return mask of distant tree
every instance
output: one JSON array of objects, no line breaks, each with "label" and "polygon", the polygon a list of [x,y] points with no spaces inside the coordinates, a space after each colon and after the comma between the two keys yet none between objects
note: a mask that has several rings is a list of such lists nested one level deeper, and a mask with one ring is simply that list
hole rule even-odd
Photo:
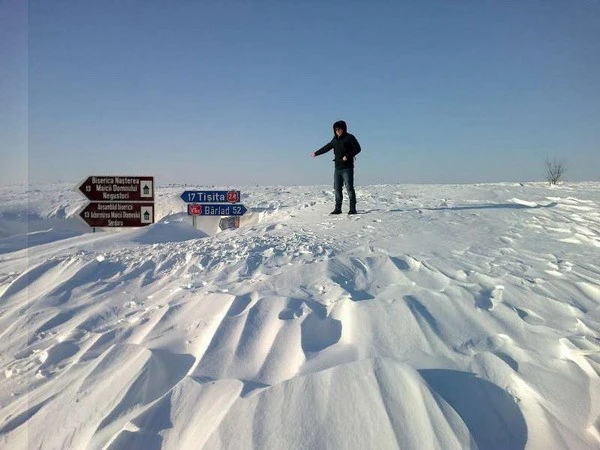
[{"label": "distant tree", "polygon": [[545,177],[550,185],[555,185],[562,181],[566,168],[565,164],[555,159],[551,160],[547,159],[545,161]]}]

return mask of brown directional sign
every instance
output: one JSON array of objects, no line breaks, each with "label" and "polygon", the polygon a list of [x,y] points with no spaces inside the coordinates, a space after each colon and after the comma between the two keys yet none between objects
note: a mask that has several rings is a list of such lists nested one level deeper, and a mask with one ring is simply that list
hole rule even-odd
[{"label": "brown directional sign", "polygon": [[91,201],[119,201],[124,202],[141,201],[154,202],[154,177],[150,176],[90,176],[79,186],[79,190]]},{"label": "brown directional sign", "polygon": [[82,219],[90,226],[99,228],[104,227],[140,227],[149,225],[154,222],[154,203],[130,202],[90,202],[79,214]]}]

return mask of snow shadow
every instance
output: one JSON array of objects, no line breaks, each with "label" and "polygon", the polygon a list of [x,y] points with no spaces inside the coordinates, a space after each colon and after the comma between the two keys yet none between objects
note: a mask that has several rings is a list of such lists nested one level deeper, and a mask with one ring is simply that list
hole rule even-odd
[{"label": "snow shadow", "polygon": [[34,213],[0,211],[0,254],[15,252],[24,249],[44,245],[81,235],[89,232],[90,228],[85,222],[74,216],[69,217],[63,207],[49,217],[43,217]]},{"label": "snow shadow", "polygon": [[475,297],[475,303],[477,308],[482,309],[489,311],[493,309],[494,305],[493,300],[493,289],[485,289]]},{"label": "snow shadow", "polygon": [[[132,383],[124,394],[119,403],[103,420],[98,427],[98,431],[103,429],[126,416],[129,412],[137,408],[143,408],[159,399],[176,386],[186,375],[195,362],[195,358],[189,354],[176,354],[165,350],[153,349],[151,358],[141,369]],[[162,416],[157,416],[164,422],[166,418]],[[153,433],[149,437],[154,438]]]},{"label": "snow shadow", "polygon": [[426,306],[419,301],[418,298],[412,295],[407,295],[403,297],[408,307],[415,318],[421,327],[428,326],[434,331],[436,335],[440,335],[440,331],[437,322],[433,316],[429,311]]},{"label": "snow shadow", "polygon": [[207,232],[193,227],[189,222],[183,220],[178,216],[169,216],[161,221],[146,227],[140,229],[135,232],[137,235],[133,240],[138,243],[143,244],[161,244],[182,242],[195,239],[202,239],[209,236]]},{"label": "snow shadow", "polygon": [[5,254],[33,247],[47,244],[77,236],[84,234],[88,230],[56,229],[47,229],[49,230],[39,231],[4,238],[0,238],[0,254]]},{"label": "snow shadow", "polygon": [[322,318],[313,312],[302,322],[301,329],[301,346],[305,354],[315,353],[323,350],[339,342],[342,334],[342,323],[338,320],[330,318]]},{"label": "snow shadow", "polygon": [[513,397],[494,384],[479,378],[473,373],[440,369],[419,370],[420,374],[433,390],[445,400],[459,415],[469,430],[479,448],[488,450],[521,449],[525,448],[528,436],[527,426],[523,415]]},{"label": "snow shadow", "polygon": [[406,208],[394,209],[389,210],[389,212],[402,212],[425,211],[457,211],[472,210],[495,209],[532,209],[551,208],[557,206],[558,202],[552,202],[545,205],[535,204],[537,205],[529,205],[517,203],[507,203],[470,205],[456,206],[451,206],[429,207],[405,209]]},{"label": "snow shadow", "polygon": [[56,396],[52,396],[38,404],[31,407],[22,413],[6,421],[0,428],[0,436],[6,433],[8,433],[23,425],[36,414],[48,403]]},{"label": "snow shadow", "polygon": [[367,291],[370,281],[370,268],[365,265],[360,259],[353,257],[348,258],[337,258],[331,259],[327,262],[329,275],[330,280],[336,284],[350,295],[352,301],[358,302],[368,300],[372,300],[376,298]]}]

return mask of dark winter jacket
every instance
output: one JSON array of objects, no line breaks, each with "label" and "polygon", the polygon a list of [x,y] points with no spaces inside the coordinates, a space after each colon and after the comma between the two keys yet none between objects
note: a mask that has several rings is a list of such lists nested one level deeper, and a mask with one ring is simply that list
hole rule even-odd
[{"label": "dark winter jacket", "polygon": [[[325,153],[332,149],[334,150],[334,161],[336,169],[354,168],[354,158],[361,150],[360,145],[355,137],[351,134],[347,133],[346,123],[343,121],[339,121],[333,124],[333,128],[340,128],[345,132],[338,138],[335,134],[332,140],[320,149],[315,152],[315,156],[317,156]],[[342,160],[344,156],[346,156],[346,161]]]}]

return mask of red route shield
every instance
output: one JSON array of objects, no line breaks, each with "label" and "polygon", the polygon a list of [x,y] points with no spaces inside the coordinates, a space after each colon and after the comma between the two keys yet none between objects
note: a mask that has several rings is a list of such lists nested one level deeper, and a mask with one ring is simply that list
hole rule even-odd
[{"label": "red route shield", "polygon": [[189,205],[188,206],[188,215],[201,215],[202,213],[202,205],[198,204],[191,204]]},{"label": "red route shield", "polygon": [[238,191],[228,191],[227,194],[227,201],[230,203],[238,203],[240,200],[240,196]]}]

